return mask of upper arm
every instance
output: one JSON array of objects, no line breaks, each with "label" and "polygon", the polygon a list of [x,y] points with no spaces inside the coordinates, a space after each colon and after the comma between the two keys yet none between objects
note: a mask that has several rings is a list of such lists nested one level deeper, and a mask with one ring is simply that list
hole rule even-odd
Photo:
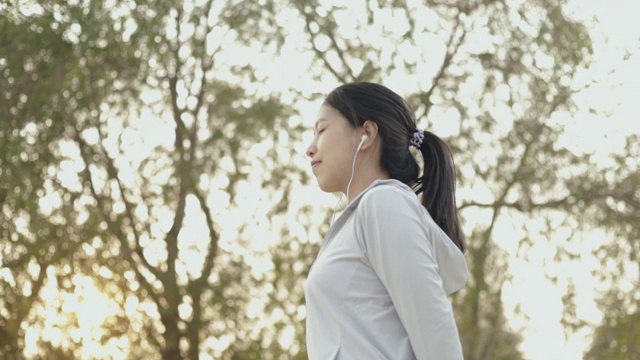
[{"label": "upper arm", "polygon": [[428,237],[430,233],[424,218],[416,206],[417,202],[412,202],[405,192],[395,189],[385,189],[381,191],[374,190],[363,200],[361,216],[361,226],[362,240],[369,263],[387,290],[403,325],[409,336],[413,348],[418,359],[461,359],[462,355],[457,328],[453,316],[451,305],[443,287],[432,242]]}]

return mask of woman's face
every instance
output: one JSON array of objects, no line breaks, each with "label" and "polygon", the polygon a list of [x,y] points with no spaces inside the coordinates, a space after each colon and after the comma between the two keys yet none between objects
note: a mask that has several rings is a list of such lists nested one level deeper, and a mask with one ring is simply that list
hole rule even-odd
[{"label": "woman's face", "polygon": [[305,153],[311,158],[312,170],[321,189],[326,192],[345,192],[351,173],[352,160],[359,141],[358,131],[349,124],[348,120],[335,109],[329,105],[323,104],[320,108],[316,119],[314,139]]}]

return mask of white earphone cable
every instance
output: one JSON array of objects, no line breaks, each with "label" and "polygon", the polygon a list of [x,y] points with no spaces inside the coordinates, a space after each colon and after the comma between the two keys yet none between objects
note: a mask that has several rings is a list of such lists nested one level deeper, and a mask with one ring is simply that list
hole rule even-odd
[{"label": "white earphone cable", "polygon": [[349,196],[350,192],[350,187],[354,177],[355,173],[355,164],[357,156],[358,153],[363,142],[364,141],[361,141],[357,148],[352,161],[351,175],[348,183],[346,192],[347,200],[347,205],[349,204],[350,200]]},{"label": "white earphone cable", "polygon": [[[347,187],[346,191],[347,201],[347,207],[349,204],[349,199],[350,187],[354,177],[355,173],[355,164],[358,152],[359,152],[363,144],[368,138],[366,135],[363,135],[361,140],[357,147],[353,157],[352,163],[351,174]],[[332,214],[331,224],[333,224],[334,219],[337,209],[338,206],[342,198],[342,194],[338,201],[338,203],[334,209],[333,216]]]}]

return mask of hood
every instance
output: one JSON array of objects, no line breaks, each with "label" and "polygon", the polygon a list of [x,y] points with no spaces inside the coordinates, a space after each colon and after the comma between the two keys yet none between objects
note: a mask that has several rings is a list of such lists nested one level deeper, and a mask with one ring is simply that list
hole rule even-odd
[{"label": "hood", "polygon": [[438,267],[438,272],[441,278],[445,292],[449,295],[461,289],[466,283],[468,279],[468,269],[466,259],[462,252],[436,223],[426,209],[419,201],[417,197],[411,188],[398,180],[390,179],[384,180],[376,180],[349,203],[334,225],[337,225],[345,219],[355,210],[362,199],[367,193],[381,186],[391,186],[402,191],[403,195],[406,194],[409,201],[421,210],[426,220],[426,225],[429,233],[428,240],[431,244]]}]

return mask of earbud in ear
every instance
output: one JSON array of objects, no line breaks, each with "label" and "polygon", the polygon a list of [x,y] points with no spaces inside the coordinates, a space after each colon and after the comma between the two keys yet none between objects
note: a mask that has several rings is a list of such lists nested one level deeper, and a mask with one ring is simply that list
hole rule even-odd
[{"label": "earbud in ear", "polygon": [[361,141],[359,143],[357,147],[356,152],[358,152],[364,143],[368,138],[369,137],[365,134],[364,133],[361,137]]}]

